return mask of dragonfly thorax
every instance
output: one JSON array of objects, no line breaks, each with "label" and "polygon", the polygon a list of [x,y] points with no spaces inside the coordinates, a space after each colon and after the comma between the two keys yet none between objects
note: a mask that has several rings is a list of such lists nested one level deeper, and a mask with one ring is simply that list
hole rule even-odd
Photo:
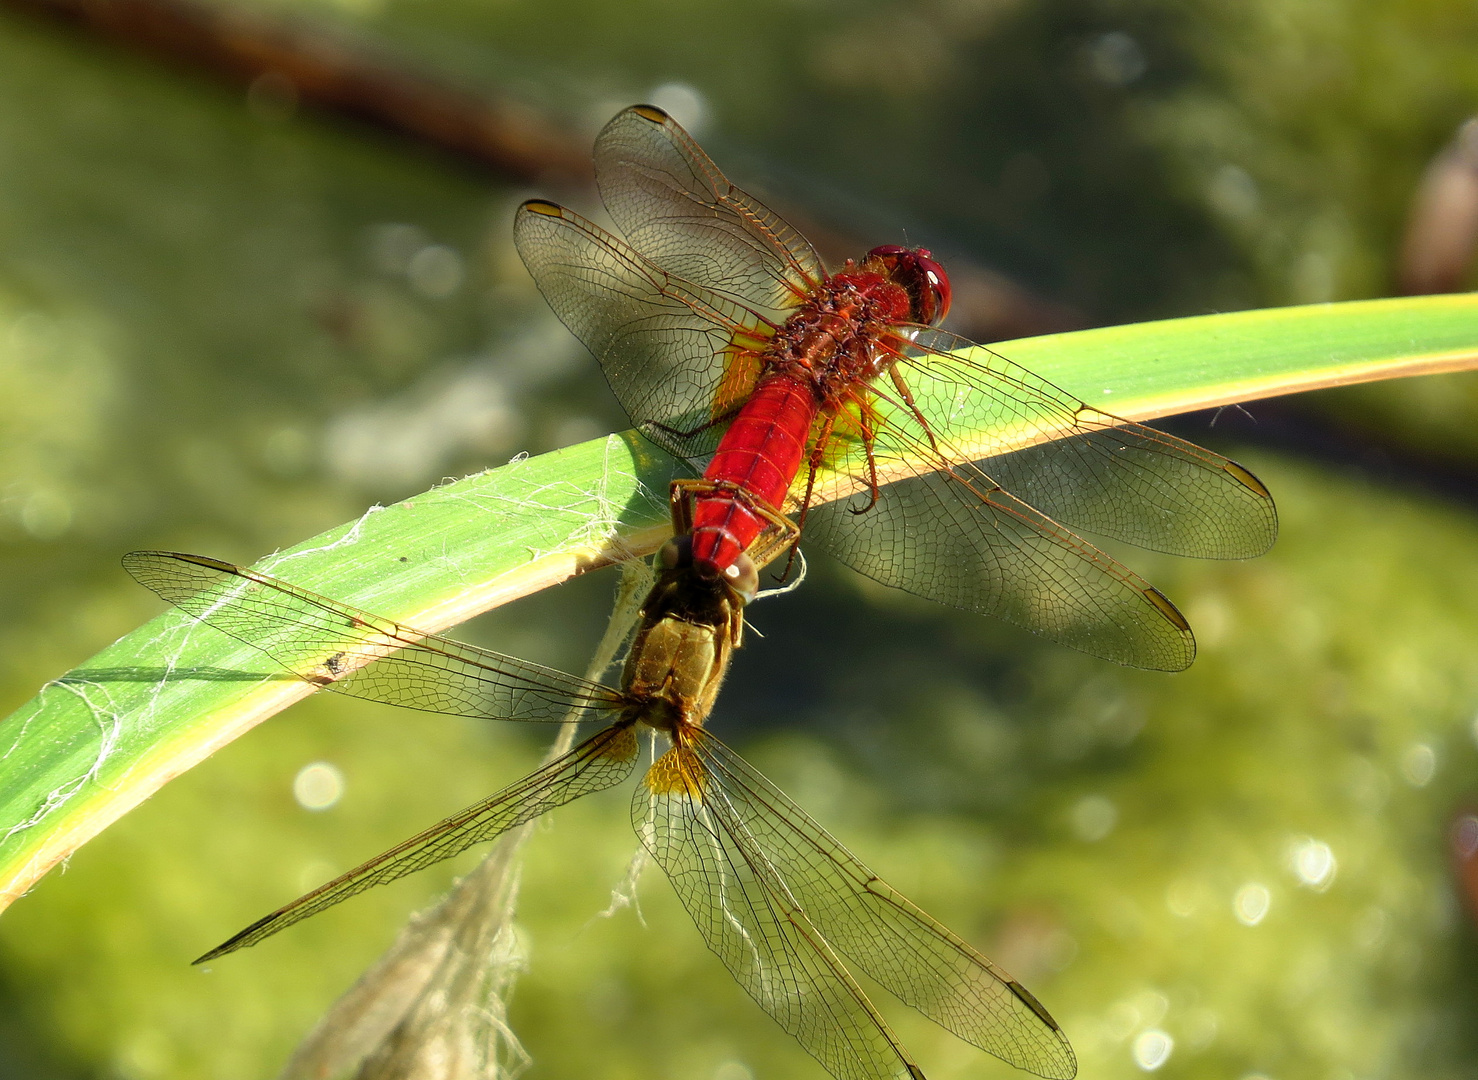
[{"label": "dragonfly thorax", "polygon": [[912,300],[904,288],[877,272],[863,269],[850,262],[842,271],[828,278],[821,288],[785,322],[769,343],[765,358],[768,371],[787,374],[815,385],[820,402],[832,398],[834,385],[876,378],[895,356],[884,343],[897,336],[893,327],[910,321]]},{"label": "dragonfly thorax", "polygon": [[[664,568],[643,606],[639,625],[626,661],[622,685],[631,704],[627,710],[633,719],[668,732],[680,724],[701,725],[711,708],[733,653],[740,643],[745,599],[730,583],[728,575],[709,577],[699,573],[687,552],[690,546],[686,536],[665,544],[660,560]],[[746,569],[758,579],[747,557],[740,557],[740,576]]]}]

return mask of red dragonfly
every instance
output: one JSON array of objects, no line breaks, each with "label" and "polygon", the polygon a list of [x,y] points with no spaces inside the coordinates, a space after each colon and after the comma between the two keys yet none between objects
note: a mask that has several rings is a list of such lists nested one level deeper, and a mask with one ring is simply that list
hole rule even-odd
[{"label": "red dragonfly", "polygon": [[632,821],[641,842],[666,873],[708,944],[750,996],[838,1080],[923,1080],[924,1074],[853,977],[843,959],[948,1031],[1015,1066],[1058,1080],[1074,1077],[1077,1060],[1056,1021],[1024,987],[889,886],[765,778],[703,727],[742,631],[745,598],[757,582],[757,571],[741,552],[736,575],[698,575],[676,540],[665,550],[664,567],[644,606],[619,689],[419,631],[238,566],[201,556],[147,551],[125,555],[124,566],[141,583],[199,620],[256,648],[297,677],[340,693],[433,712],[524,721],[605,720],[606,726],[570,751],[507,787],[259,920],[199,959],[205,962],[258,941],[361,892],[446,859],[588,793],[611,787],[631,775],[638,757],[638,728],[665,734],[672,746],[648,768],[632,800]]},{"label": "red dragonfly", "polygon": [[984,347],[932,326],[950,307],[949,279],[927,251],[884,245],[830,275],[809,243],[765,205],[731,184],[691,138],[661,109],[641,104],[621,112],[596,139],[595,164],[602,201],[626,241],[556,204],[536,199],[521,206],[514,228],[519,253],[556,314],[597,357],[617,398],[647,437],[703,470],[702,480],[679,481],[674,493],[676,531],[690,529],[700,570],[722,574],[761,531],[794,520],[808,539],[878,581],[971,611],[995,615],[1082,651],[1133,666],[1179,671],[1194,658],[1194,639],[1185,618],[1161,592],[1072,531],[1076,528],[1156,550],[1199,557],[1246,558],[1265,552],[1276,536],[1276,513],[1269,492],[1251,472],[1231,460],[1154,429],[1106,414]]}]

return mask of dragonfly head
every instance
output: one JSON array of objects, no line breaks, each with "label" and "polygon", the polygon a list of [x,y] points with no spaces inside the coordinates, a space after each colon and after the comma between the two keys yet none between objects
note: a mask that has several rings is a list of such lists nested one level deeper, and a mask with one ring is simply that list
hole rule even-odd
[{"label": "dragonfly head", "polygon": [[896,245],[882,245],[867,252],[866,263],[880,263],[887,277],[905,290],[910,299],[911,317],[915,322],[925,325],[935,325],[944,319],[950,307],[953,292],[948,277],[942,266],[932,258],[931,252],[923,248],[911,249]]}]

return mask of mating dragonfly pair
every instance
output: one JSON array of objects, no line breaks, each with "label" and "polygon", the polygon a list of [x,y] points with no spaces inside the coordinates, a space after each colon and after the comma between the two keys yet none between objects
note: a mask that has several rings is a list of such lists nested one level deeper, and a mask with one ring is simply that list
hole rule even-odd
[{"label": "mating dragonfly pair", "polygon": [[201,958],[203,962],[248,945],[360,892],[459,853],[585,794],[616,785],[635,771],[640,727],[661,732],[671,745],[645,772],[631,807],[637,836],[665,871],[710,947],[754,1000],[839,1080],[924,1076],[853,977],[847,962],[948,1030],[1005,1061],[1048,1078],[1073,1077],[1077,1060],[1057,1023],[1024,987],[896,892],[705,727],[765,565],[804,537],[878,580],[970,610],[999,616],[1070,646],[1122,663],[1178,671],[1195,656],[1187,621],[1160,592],[1071,531],[1074,527],[1152,548],[1205,557],[1250,557],[1271,545],[1277,522],[1267,489],[1242,466],[1196,446],[1094,409],[1004,358],[935,327],[950,307],[949,279],[927,251],[885,246],[829,275],[808,243],[765,206],[733,185],[665,112],[636,105],[603,129],[594,149],[601,197],[626,242],[552,202],[526,202],[514,227],[520,254],[556,313],[598,358],[620,401],[647,436],[703,471],[673,485],[674,538],[665,547],[617,688],[424,633],[225,562],[168,552],[132,552],[124,565],[142,583],[195,617],[258,648],[296,676],[342,693],[434,712],[525,721],[605,720],[599,732],[530,775],[265,917]]}]

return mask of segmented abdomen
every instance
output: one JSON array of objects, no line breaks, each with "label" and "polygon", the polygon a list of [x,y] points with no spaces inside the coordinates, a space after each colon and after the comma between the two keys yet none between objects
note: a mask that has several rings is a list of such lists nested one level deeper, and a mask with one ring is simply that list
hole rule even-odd
[{"label": "segmented abdomen", "polygon": [[[799,470],[818,404],[814,388],[809,380],[780,372],[761,377],[754,392],[726,431],[703,477],[707,480],[728,483],[778,512],[782,511],[785,497]],[[729,490],[699,495],[695,500],[691,552],[700,571],[717,574],[725,570],[754,542],[767,525],[764,519],[754,512],[744,498]]]}]

